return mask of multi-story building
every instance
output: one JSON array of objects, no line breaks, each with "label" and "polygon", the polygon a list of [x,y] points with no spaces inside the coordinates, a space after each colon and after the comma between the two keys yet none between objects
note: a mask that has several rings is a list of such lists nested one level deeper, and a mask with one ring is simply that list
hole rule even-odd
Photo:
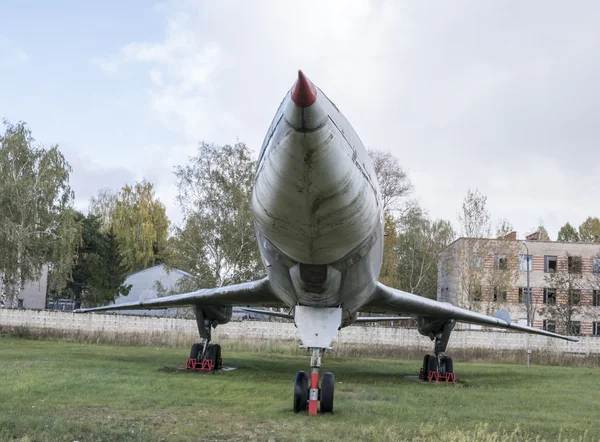
[{"label": "multi-story building", "polygon": [[512,321],[562,333],[573,334],[600,335],[600,244],[551,241],[539,241],[536,234],[529,235],[525,240],[517,240],[515,232],[497,239],[459,238],[447,247],[439,261],[437,300],[449,302],[455,305],[493,315],[497,310],[504,309],[510,313]]}]

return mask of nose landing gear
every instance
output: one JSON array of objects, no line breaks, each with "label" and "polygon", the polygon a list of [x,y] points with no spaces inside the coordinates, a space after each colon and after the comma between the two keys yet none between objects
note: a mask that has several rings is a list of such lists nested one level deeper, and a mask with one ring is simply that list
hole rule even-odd
[{"label": "nose landing gear", "polygon": [[319,413],[333,413],[334,392],[335,378],[331,372],[325,372],[322,377],[321,382],[321,386],[319,389],[319,369],[325,352],[325,348],[311,348],[312,353],[311,360],[311,369],[310,380],[308,374],[304,371],[299,371],[296,375],[294,390],[294,412],[298,413],[307,410],[309,415],[316,415]]}]

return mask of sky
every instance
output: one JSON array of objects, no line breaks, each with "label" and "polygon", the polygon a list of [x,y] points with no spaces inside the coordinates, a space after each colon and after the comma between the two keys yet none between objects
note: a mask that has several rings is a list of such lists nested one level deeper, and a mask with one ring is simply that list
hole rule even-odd
[{"label": "sky", "polygon": [[89,199],[101,188],[116,189],[143,179],[153,182],[172,222],[181,222],[173,167],[185,164],[201,141],[224,144],[244,141],[256,157],[277,107],[294,82],[299,68],[328,95],[355,128],[366,147],[393,153],[408,172],[414,186],[414,196],[431,217],[447,219],[457,226],[457,213],[469,188],[485,193],[492,219],[507,218],[522,237],[543,222],[553,239],[564,222],[578,225],[589,216],[600,216],[600,4],[596,2],[447,0],[438,2],[382,0],[298,1],[145,1],[139,0],[94,2],[26,0],[0,3],[0,117],[14,123],[25,120],[39,144],[58,145],[73,168],[71,179],[78,208],[87,209]]}]

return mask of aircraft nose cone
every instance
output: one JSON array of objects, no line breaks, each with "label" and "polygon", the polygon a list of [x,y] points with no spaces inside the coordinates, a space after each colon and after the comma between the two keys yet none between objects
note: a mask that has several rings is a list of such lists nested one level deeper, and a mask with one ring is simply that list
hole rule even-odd
[{"label": "aircraft nose cone", "polygon": [[290,91],[290,97],[285,106],[283,111],[285,119],[290,126],[297,130],[314,130],[322,126],[327,119],[328,114],[325,106],[327,105],[326,98],[312,82],[299,70],[297,79]]},{"label": "aircraft nose cone", "polygon": [[297,106],[304,108],[311,106],[316,100],[316,95],[317,91],[315,86],[305,75],[300,69],[298,72],[298,78],[294,87],[291,94],[291,98]]}]

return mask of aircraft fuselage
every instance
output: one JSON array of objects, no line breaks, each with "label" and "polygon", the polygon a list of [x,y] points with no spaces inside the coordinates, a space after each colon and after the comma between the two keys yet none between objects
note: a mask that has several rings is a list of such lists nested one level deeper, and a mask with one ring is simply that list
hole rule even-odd
[{"label": "aircraft fuselage", "polygon": [[381,268],[383,244],[383,212],[376,175],[366,149],[352,127],[331,101],[311,83],[315,101],[307,106],[299,100],[294,101],[292,88],[281,104],[270,127],[260,152],[252,195],[252,208],[259,248],[273,291],[289,307],[300,305],[315,307],[343,307],[342,326],[350,325],[361,306],[368,302],[374,292]]}]

